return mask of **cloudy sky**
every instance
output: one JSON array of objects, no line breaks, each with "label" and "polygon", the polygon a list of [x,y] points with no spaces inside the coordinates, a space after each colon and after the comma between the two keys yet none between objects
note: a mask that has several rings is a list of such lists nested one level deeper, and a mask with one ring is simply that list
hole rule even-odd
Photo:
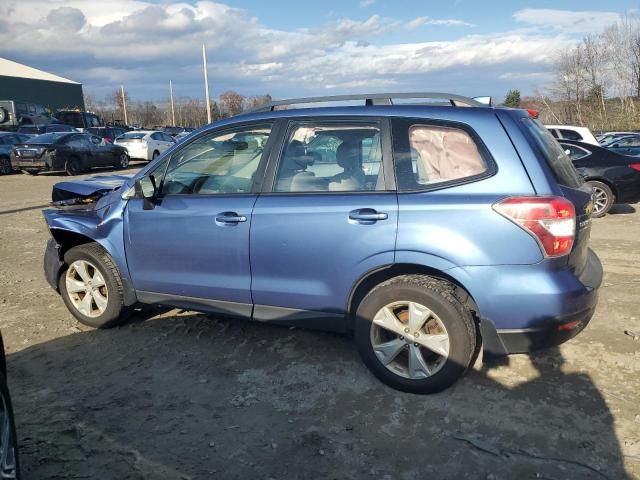
[{"label": "cloudy sky", "polygon": [[0,0],[0,56],[83,83],[85,90],[100,97],[123,83],[134,100],[166,99],[169,79],[173,81],[176,96],[203,96],[201,45],[207,44],[212,97],[232,88],[246,95],[269,93],[277,97],[383,91],[445,90],[468,95],[493,95],[501,99],[508,88],[520,88],[526,95],[549,81],[554,55],[588,33],[597,33],[624,14],[637,14],[638,2],[615,0],[547,1],[503,0],[484,2],[473,0],[336,0],[310,1],[290,0],[180,1],[162,0]]}]

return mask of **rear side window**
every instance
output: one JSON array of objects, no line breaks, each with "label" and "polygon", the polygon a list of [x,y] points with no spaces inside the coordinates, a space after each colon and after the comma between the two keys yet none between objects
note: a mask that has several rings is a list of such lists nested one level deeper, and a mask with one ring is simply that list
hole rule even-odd
[{"label": "rear side window", "polygon": [[420,190],[443,186],[448,183],[452,184],[483,176],[489,172],[488,165],[475,140],[465,129],[454,126],[433,125],[398,121],[394,128],[394,153],[396,165],[396,173],[399,190],[404,191]]},{"label": "rear side window", "polygon": [[527,133],[550,168],[559,184],[570,187],[580,187],[583,181],[573,165],[571,160],[562,147],[545,127],[537,120],[530,117],[523,117],[522,121]]}]

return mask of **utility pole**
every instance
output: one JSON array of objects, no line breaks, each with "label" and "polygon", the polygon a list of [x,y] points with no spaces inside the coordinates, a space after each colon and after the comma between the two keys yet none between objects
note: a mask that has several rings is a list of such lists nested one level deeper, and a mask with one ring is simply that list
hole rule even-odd
[{"label": "utility pole", "polygon": [[172,122],[172,126],[176,127],[175,118],[174,102],[173,95],[172,82],[170,79],[169,84],[170,96],[171,108]]},{"label": "utility pole", "polygon": [[123,107],[124,117],[124,121],[126,127],[128,124],[127,112],[125,94],[124,87],[125,86],[121,85],[121,91]]},{"label": "utility pole", "polygon": [[209,93],[208,74],[207,69],[206,48],[204,44],[202,46],[203,66],[204,72],[205,94],[205,98],[207,114],[207,123],[211,123],[212,120],[211,115],[211,111]]}]

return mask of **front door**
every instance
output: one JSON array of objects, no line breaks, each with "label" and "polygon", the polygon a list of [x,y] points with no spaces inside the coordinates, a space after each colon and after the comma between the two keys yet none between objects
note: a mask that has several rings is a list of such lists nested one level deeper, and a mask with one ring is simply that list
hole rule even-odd
[{"label": "front door", "polygon": [[354,120],[291,122],[287,128],[283,150],[276,165],[272,165],[266,183],[273,185],[270,192],[261,194],[254,207],[251,236],[251,262],[253,277],[254,318],[258,320],[294,321],[302,320],[314,322],[320,317],[326,317],[318,327],[337,327],[328,318],[342,323],[351,288],[361,276],[372,269],[393,263],[397,224],[397,197],[393,186],[389,155],[382,155],[390,150],[386,122]]},{"label": "front door", "polygon": [[154,209],[145,210],[141,199],[131,199],[126,209],[125,232],[126,253],[132,281],[141,301],[153,303],[163,303],[247,316],[251,314],[251,275],[249,259],[249,235],[252,218],[252,210],[257,197],[254,181],[272,130],[270,124],[255,124],[246,126],[204,133],[195,138],[162,162],[152,171],[160,191]]}]

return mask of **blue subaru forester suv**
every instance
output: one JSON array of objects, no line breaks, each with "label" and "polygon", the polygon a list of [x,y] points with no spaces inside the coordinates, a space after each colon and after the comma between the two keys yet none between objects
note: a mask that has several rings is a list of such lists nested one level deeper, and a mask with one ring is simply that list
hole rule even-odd
[{"label": "blue subaru forester suv", "polygon": [[[79,322],[101,329],[120,322],[135,304],[158,304],[265,322],[352,332],[359,352],[372,373],[388,385],[408,392],[427,393],[443,390],[463,375],[482,349],[487,357],[558,345],[581,332],[593,315],[602,278],[601,263],[588,245],[591,225],[592,193],[552,135],[524,110],[490,107],[464,97],[441,94],[362,95],[363,106],[278,109],[281,105],[355,99],[351,96],[275,102],[258,111],[217,122],[195,132],[132,177],[108,176],[56,184],[51,208],[43,212],[51,234],[45,256],[45,276]],[[419,98],[421,103],[394,103],[395,98]]]}]

